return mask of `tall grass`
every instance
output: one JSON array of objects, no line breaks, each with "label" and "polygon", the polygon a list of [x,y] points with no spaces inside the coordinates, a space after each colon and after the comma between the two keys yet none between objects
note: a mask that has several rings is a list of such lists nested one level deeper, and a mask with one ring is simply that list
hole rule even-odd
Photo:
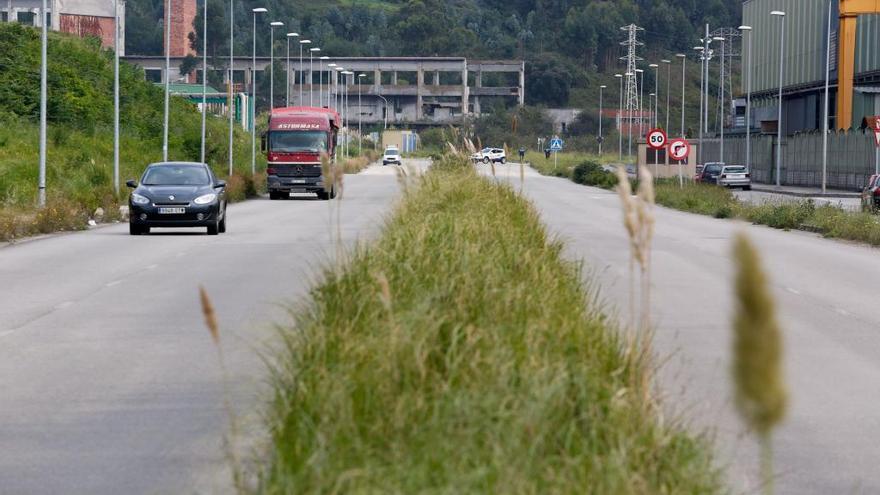
[{"label": "tall grass", "polygon": [[562,244],[549,238],[534,208],[508,186],[479,178],[464,158],[448,158],[410,187],[376,244],[356,251],[343,270],[327,270],[325,281],[311,292],[311,300],[297,311],[297,325],[282,332],[285,348],[274,365],[275,396],[270,415],[271,455],[259,491],[263,493],[713,493],[720,489],[706,443],[658,417],[630,387],[645,371],[643,363],[629,354],[582,284],[578,267],[562,260]]}]

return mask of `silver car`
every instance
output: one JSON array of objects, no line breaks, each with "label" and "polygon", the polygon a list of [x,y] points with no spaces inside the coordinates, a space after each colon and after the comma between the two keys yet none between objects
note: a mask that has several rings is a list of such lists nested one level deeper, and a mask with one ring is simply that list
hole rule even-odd
[{"label": "silver car", "polygon": [[737,165],[730,165],[722,168],[717,180],[717,185],[730,188],[740,187],[746,190],[751,190],[751,183],[750,174],[745,166]]}]

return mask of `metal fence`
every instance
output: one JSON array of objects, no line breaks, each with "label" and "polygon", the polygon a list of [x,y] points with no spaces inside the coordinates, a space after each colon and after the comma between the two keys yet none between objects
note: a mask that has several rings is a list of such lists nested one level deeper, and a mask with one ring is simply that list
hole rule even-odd
[{"label": "metal fence", "polygon": [[[874,137],[871,132],[854,131],[828,134],[827,187],[835,189],[860,190],[876,170]],[[792,135],[783,139],[781,179],[782,185],[812,187],[820,187],[822,176],[823,142],[821,133]],[[753,181],[761,183],[776,183],[776,136],[759,135],[751,137],[751,170]],[[743,137],[725,138],[723,160],[721,158],[721,139],[704,140],[701,162],[723,161],[730,164],[745,164],[746,141]]]}]

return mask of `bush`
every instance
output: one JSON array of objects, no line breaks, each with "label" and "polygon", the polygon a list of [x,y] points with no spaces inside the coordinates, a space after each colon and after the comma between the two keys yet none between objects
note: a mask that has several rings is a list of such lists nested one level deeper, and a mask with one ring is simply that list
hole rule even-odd
[{"label": "bush", "polygon": [[616,186],[618,181],[616,175],[602,168],[600,164],[594,161],[585,161],[575,166],[571,174],[571,178],[574,182],[579,184],[600,187],[606,189],[612,189]]}]

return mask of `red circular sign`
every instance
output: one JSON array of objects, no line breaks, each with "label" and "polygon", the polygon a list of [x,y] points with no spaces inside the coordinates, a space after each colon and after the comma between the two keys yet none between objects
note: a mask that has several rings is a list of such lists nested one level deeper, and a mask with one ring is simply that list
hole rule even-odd
[{"label": "red circular sign", "polygon": [[647,144],[649,148],[657,150],[662,149],[666,146],[667,142],[667,136],[665,132],[661,129],[653,129],[648,133],[647,138]]},{"label": "red circular sign", "polygon": [[669,156],[671,160],[681,161],[686,160],[690,153],[690,146],[687,140],[681,138],[672,140],[669,144]]}]

